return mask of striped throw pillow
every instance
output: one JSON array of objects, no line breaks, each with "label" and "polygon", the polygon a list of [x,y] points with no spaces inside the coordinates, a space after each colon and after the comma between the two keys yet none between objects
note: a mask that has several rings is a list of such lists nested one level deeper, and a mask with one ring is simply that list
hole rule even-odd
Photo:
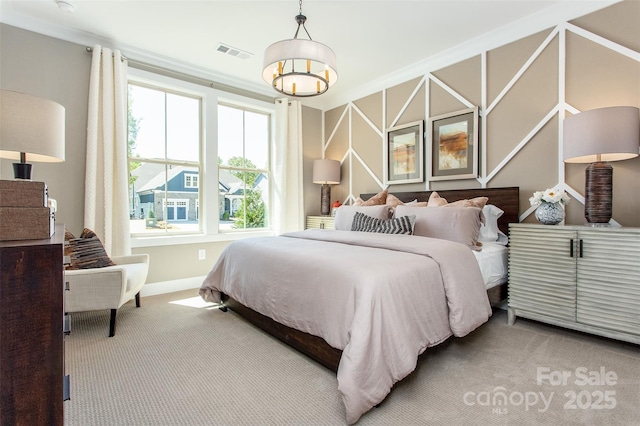
[{"label": "striped throw pillow", "polygon": [[415,220],[415,216],[404,216],[391,219],[383,219],[375,218],[359,212],[356,212],[353,219],[351,231],[371,232],[375,233],[398,234],[403,234],[412,235]]},{"label": "striped throw pillow", "polygon": [[68,270],[99,268],[115,265],[109,257],[106,252],[103,245],[98,237],[92,230],[85,228],[79,238],[75,238],[70,232],[65,231],[65,255],[68,255],[71,263],[64,268]]}]

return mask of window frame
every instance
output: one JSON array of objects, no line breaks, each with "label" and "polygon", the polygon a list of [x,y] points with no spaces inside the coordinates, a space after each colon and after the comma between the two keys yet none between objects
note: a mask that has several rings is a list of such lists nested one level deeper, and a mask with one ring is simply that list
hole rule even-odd
[{"label": "window frame", "polygon": [[[202,220],[201,232],[189,233],[167,233],[150,235],[138,234],[130,234],[131,248],[222,241],[230,241],[255,236],[274,235],[270,221],[268,228],[252,229],[243,229],[219,232],[218,182],[218,103],[269,114],[270,127],[269,144],[270,157],[273,156],[275,120],[275,105],[267,102],[218,90],[210,87],[130,67],[128,71],[127,87],[130,82],[137,84],[173,91],[179,94],[187,94],[202,98],[201,121],[201,144],[200,173],[198,177],[199,197],[197,201],[197,214]],[[269,202],[267,214],[271,217],[273,203]],[[268,198],[272,199],[271,189]]]}]

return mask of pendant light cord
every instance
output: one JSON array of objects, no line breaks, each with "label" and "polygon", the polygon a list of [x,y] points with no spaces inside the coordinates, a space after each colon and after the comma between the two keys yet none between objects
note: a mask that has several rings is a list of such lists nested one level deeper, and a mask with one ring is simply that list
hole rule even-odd
[{"label": "pendant light cord", "polygon": [[306,20],[306,16],[302,14],[302,0],[299,0],[299,13],[295,18],[296,22],[298,23],[298,27],[295,33],[294,38],[294,39],[298,39],[297,38],[301,25],[308,37],[310,41],[312,39],[309,33],[306,28],[305,24]]}]

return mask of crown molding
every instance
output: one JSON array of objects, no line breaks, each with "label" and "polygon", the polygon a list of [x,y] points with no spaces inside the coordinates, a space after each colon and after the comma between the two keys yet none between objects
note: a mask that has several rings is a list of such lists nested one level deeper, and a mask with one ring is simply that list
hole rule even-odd
[{"label": "crown molding", "polygon": [[563,1],[542,11],[499,28],[408,66],[354,88],[337,92],[315,102],[313,107],[326,111],[346,104],[353,101],[424,75],[475,56],[487,51],[500,47],[544,30],[553,28],[563,23],[607,7],[623,0],[603,0],[601,1]]},{"label": "crown molding", "polygon": [[[514,22],[386,75],[356,87],[345,89],[337,87],[322,96],[300,100],[303,105],[326,111],[421,76],[431,72],[470,58],[481,53],[510,43],[517,40],[607,7],[623,0],[565,0],[537,13]],[[266,85],[236,78],[156,54],[121,43],[116,39],[106,39],[93,34],[52,24],[48,22],[16,13],[9,2],[0,1],[0,22],[44,35],[89,47],[98,44],[102,46],[120,50],[122,54],[133,61],[163,68],[248,92],[275,99],[276,97],[272,89]]]}]

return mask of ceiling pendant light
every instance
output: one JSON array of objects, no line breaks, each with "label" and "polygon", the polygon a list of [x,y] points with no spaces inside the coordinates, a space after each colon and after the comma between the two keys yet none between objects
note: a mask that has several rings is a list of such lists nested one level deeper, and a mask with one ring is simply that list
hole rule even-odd
[{"label": "ceiling pendant light", "polygon": [[[325,93],[337,80],[336,56],[332,49],[321,43],[312,40],[305,26],[306,16],[302,15],[302,0],[299,0],[299,13],[295,18],[298,26],[293,39],[282,40],[271,45],[265,51],[264,60],[263,79],[277,91],[285,95],[296,97],[308,97],[315,96]],[[304,29],[309,39],[297,39],[300,27]]]}]

